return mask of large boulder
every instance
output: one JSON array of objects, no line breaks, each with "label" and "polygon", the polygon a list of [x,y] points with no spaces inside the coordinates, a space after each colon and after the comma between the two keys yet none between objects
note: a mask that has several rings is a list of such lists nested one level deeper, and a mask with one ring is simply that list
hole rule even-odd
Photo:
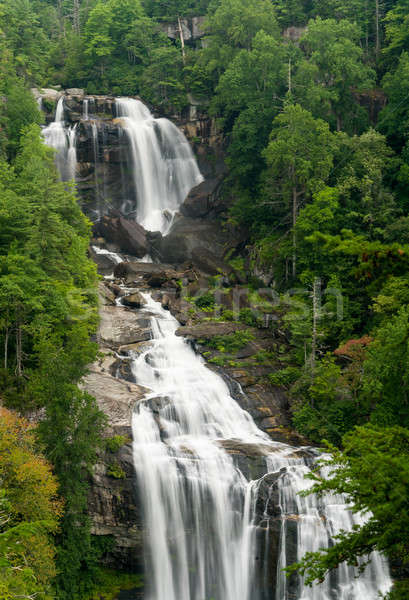
[{"label": "large boulder", "polygon": [[169,234],[164,237],[151,242],[156,254],[163,260],[176,264],[180,264],[192,260],[192,251],[200,249],[205,249],[211,252],[216,256],[223,256],[223,247],[227,237],[222,228],[220,222],[201,219],[197,219],[181,216],[176,218]]},{"label": "large boulder", "polygon": [[185,200],[180,207],[180,211],[185,217],[199,218],[208,215],[214,207],[219,194],[220,186],[224,177],[220,176],[215,178],[207,179],[202,182],[191,190]]},{"label": "large boulder", "polygon": [[225,322],[213,321],[208,321],[189,326],[183,326],[178,328],[176,332],[177,336],[189,337],[195,339],[211,339],[217,335],[229,335],[237,331],[246,329],[249,327],[242,323],[230,321]]},{"label": "large boulder", "polygon": [[220,258],[207,248],[203,247],[197,247],[192,250],[191,257],[192,262],[199,270],[208,275],[229,274],[233,272],[233,269]]},{"label": "large boulder", "polygon": [[129,220],[120,215],[112,215],[110,216],[105,216],[98,222],[98,233],[108,241],[117,245],[122,252],[131,254],[137,257],[141,258],[147,254],[149,249],[146,233],[143,227],[134,221]]},{"label": "large boulder", "polygon": [[134,308],[141,308],[144,304],[145,306],[146,302],[143,297],[139,292],[136,292],[129,295],[122,297],[122,303],[127,306]]},{"label": "large boulder", "polygon": [[69,88],[67,89],[66,90],[66,94],[73,96],[84,96],[84,89],[80,88]]},{"label": "large boulder", "polygon": [[96,263],[99,273],[103,275],[108,275],[112,273],[115,267],[116,263],[113,253],[111,253],[103,249],[102,251],[98,246],[91,245],[89,248],[89,254],[91,259]]},{"label": "large boulder", "polygon": [[160,277],[164,281],[168,279],[176,278],[179,276],[173,268],[173,266],[168,264],[161,264],[137,262],[122,262],[117,265],[114,270],[114,276],[118,278],[123,279],[128,283],[144,279],[147,280],[154,276]]},{"label": "large boulder", "polygon": [[141,326],[133,311],[117,306],[102,306],[100,313],[99,342],[106,346],[116,349],[121,346],[149,340],[151,336],[150,328],[145,328]]}]

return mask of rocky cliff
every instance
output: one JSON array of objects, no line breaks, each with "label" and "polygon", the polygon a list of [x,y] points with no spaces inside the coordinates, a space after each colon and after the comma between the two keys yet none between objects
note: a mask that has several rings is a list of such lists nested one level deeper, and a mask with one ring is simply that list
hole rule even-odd
[{"label": "rocky cliff", "polygon": [[[109,214],[114,211],[118,211],[125,216],[133,217],[135,209],[133,199],[135,195],[134,180],[130,172],[128,140],[121,126],[114,97],[108,96],[87,96],[82,89],[57,90],[53,89],[32,89],[33,93],[41,104],[46,124],[53,120],[57,101],[64,96],[64,118],[67,126],[76,126],[76,152],[77,156],[76,177],[77,189],[82,202],[83,209],[95,222],[100,214]],[[192,100],[192,105],[182,114],[172,115],[159,113],[151,107],[154,117],[168,117],[179,126],[193,146],[201,172],[207,180],[206,186],[195,192],[196,201],[190,200],[186,209],[187,216],[204,216],[212,211],[217,189],[225,170],[223,144],[223,139],[217,129],[215,120],[210,118]],[[193,203],[199,206],[190,208]]]}]

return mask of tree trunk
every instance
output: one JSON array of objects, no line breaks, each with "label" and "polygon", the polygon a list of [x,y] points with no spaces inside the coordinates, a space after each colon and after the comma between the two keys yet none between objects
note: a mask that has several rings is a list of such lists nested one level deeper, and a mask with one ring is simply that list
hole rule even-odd
[{"label": "tree trunk", "polygon": [[336,116],[337,126],[337,130],[338,132],[341,131],[342,127],[341,117],[338,115]]},{"label": "tree trunk", "polygon": [[8,366],[8,350],[9,334],[9,330],[7,327],[5,332],[4,351],[4,367],[7,372]]},{"label": "tree trunk", "polygon": [[77,35],[80,35],[80,4],[79,0],[73,0],[73,28]]},{"label": "tree trunk", "polygon": [[313,300],[313,318],[312,329],[311,352],[311,372],[312,380],[314,380],[315,369],[316,363],[317,341],[317,323],[319,316],[319,292],[321,285],[320,279],[315,279],[313,285],[313,292],[312,296]]},{"label": "tree trunk", "polygon": [[288,67],[288,91],[291,96],[292,90],[292,73],[291,58],[289,58]]},{"label": "tree trunk", "polygon": [[22,329],[20,324],[18,324],[16,330],[16,373],[18,377],[22,377]]},{"label": "tree trunk", "polygon": [[180,18],[180,16],[178,16],[178,23],[180,39],[182,52],[182,58],[184,66],[186,57],[185,56],[185,47],[183,31],[182,24]]},{"label": "tree trunk", "polygon": [[376,34],[376,41],[375,50],[376,60],[378,60],[379,56],[380,47],[380,43],[379,22],[380,18],[379,7],[379,0],[375,0],[375,6]]},{"label": "tree trunk", "polygon": [[297,197],[297,191],[296,187],[293,187],[292,192],[292,216],[293,238],[293,245],[292,268],[292,275],[294,279],[296,275],[296,232],[295,228],[297,220],[297,212],[298,208]]}]

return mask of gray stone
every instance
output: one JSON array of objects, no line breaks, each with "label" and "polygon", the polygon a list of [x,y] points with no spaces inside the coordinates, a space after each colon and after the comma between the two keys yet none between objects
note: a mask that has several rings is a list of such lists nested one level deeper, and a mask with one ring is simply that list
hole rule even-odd
[{"label": "gray stone", "polygon": [[112,273],[114,269],[116,264],[112,258],[107,254],[98,253],[94,250],[93,246],[89,246],[89,254],[90,256],[96,264],[98,268],[98,272],[103,275],[108,275]]},{"label": "gray stone", "polygon": [[77,96],[84,96],[84,89],[78,88],[69,88],[65,90],[68,95]]},{"label": "gray stone", "polygon": [[98,222],[98,232],[107,240],[117,245],[122,252],[128,253],[141,258],[148,253],[148,245],[146,233],[143,227],[134,221],[128,220],[118,214],[113,216],[105,216]]},{"label": "gray stone", "polygon": [[179,336],[190,337],[194,339],[211,339],[217,335],[228,335],[237,331],[246,329],[249,327],[242,323],[234,322],[219,322],[217,321],[213,322],[209,321],[190,326],[179,327],[175,334]]},{"label": "gray stone", "polygon": [[62,94],[61,91],[49,88],[44,88],[40,90],[40,96],[44,98],[52,101],[56,101],[60,98]]},{"label": "gray stone", "polygon": [[198,218],[206,216],[213,208],[219,192],[223,177],[219,175],[219,177],[206,179],[197,186],[192,189],[180,207],[180,212],[187,217]]},{"label": "gray stone", "polygon": [[100,282],[98,287],[99,289],[99,293],[100,301],[105,305],[115,305],[115,301],[116,299],[114,294],[107,286],[107,285],[102,282]]},{"label": "gray stone", "polygon": [[[145,388],[114,377],[107,370],[107,358],[103,361],[94,363],[89,369],[89,373],[82,380],[81,387],[90,394],[95,397],[99,407],[108,418],[109,430],[113,432],[127,428],[130,433],[133,408],[137,402],[143,398],[147,391]],[[115,359],[111,359],[111,364],[113,363]]]},{"label": "gray stone", "polygon": [[135,293],[125,296],[122,297],[122,303],[127,306],[134,308],[140,308],[146,304],[146,302],[142,296],[139,292],[135,292]]},{"label": "gray stone", "polygon": [[144,329],[140,327],[134,312],[122,307],[116,306],[104,306],[101,312],[100,317],[99,340],[103,345],[114,348],[118,348],[121,346],[149,340],[151,336],[150,329]]},{"label": "gray stone", "polygon": [[191,258],[194,265],[201,271],[209,275],[225,274],[229,274],[233,272],[233,269],[222,260],[208,248],[200,247],[192,249]]},{"label": "gray stone", "polygon": [[157,242],[152,241],[152,247],[156,250],[157,254],[168,261],[176,264],[180,264],[192,260],[192,252],[196,249],[205,249],[219,256],[223,255],[224,246],[227,236],[223,230],[220,222],[201,219],[195,219],[179,216],[175,221],[168,235],[167,235]]},{"label": "gray stone", "polygon": [[144,342],[140,342],[126,345],[119,347],[118,351],[121,355],[125,354],[130,355],[137,356],[148,350],[151,346],[151,344],[148,340]]},{"label": "gray stone", "polygon": [[115,267],[114,274],[118,279],[123,279],[128,283],[140,279],[149,279],[150,276],[157,275],[161,277],[165,277],[164,281],[167,279],[178,276],[172,265],[164,264],[145,263],[137,262],[122,262]]}]

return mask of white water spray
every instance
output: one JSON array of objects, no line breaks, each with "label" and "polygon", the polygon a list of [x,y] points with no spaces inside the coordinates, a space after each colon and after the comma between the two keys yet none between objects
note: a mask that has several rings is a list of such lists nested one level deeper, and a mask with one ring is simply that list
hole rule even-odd
[{"label": "white water spray", "polygon": [[130,159],[136,194],[136,220],[146,229],[152,231],[161,231],[164,235],[169,231],[175,213],[191,189],[203,180],[190,146],[182,132],[166,118],[155,119],[146,106],[138,100],[126,98],[116,99],[117,110],[120,122],[128,137],[130,146]]},{"label": "white water spray", "polygon": [[260,481],[248,481],[223,445],[228,439],[244,447],[257,447],[260,454],[265,456],[265,472],[275,473],[282,521],[275,600],[377,600],[379,590],[386,592],[391,584],[386,563],[376,554],[370,566],[357,580],[353,568],[342,566],[321,585],[308,589],[299,577],[296,591],[290,590],[281,569],[287,565],[287,522],[296,522],[298,559],[306,552],[327,547],[341,528],[350,529],[355,519],[342,497],[329,497],[319,500],[314,496],[300,497],[297,493],[310,485],[304,478],[316,453],[311,449],[304,449],[304,453],[285,444],[274,442],[264,433],[259,430],[248,413],[244,411],[230,395],[227,386],[218,375],[210,371],[184,340],[176,335],[177,321],[148,296],[144,294],[147,304],[144,310],[150,315],[153,336],[152,345],[133,360],[133,373],[138,383],[152,390],[136,407],[133,420],[134,458],[147,529],[148,571],[151,584],[150,600],[272,600],[255,571],[258,546],[256,531],[256,500]]},{"label": "white water spray", "polygon": [[44,140],[47,145],[53,147],[56,151],[55,161],[62,181],[68,181],[75,180],[76,164],[77,164],[76,153],[76,124],[68,128],[65,127],[64,116],[64,98],[62,95],[58,101],[56,109],[55,120],[47,127],[43,129]]}]

